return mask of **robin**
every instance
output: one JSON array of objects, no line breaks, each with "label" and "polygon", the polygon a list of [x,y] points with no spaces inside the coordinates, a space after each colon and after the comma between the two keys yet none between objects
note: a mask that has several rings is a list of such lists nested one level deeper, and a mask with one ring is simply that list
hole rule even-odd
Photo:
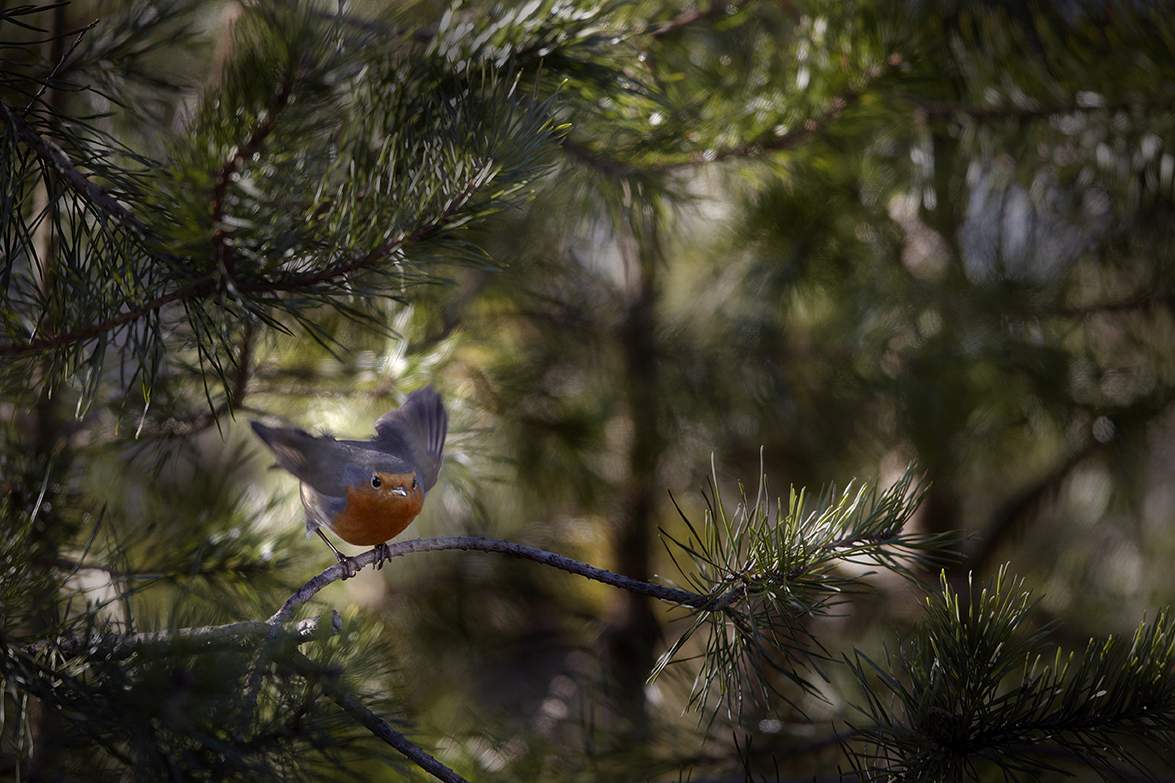
[{"label": "robin", "polygon": [[341,554],[322,531],[324,527],[349,544],[376,547],[378,569],[390,555],[386,542],[404,530],[421,511],[425,497],[436,481],[441,465],[448,418],[439,393],[431,386],[409,394],[402,406],[381,416],[375,423],[376,435],[369,441],[340,441],[328,436],[315,437],[298,428],[274,428],[252,421],[252,428],[277,457],[277,465],[299,478],[301,498],[306,514],[307,536],[316,532],[345,566],[348,579],[358,571],[354,560]]}]

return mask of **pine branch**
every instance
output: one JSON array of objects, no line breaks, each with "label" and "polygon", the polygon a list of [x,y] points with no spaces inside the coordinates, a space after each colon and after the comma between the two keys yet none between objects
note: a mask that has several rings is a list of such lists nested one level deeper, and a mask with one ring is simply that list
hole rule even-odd
[{"label": "pine branch", "polygon": [[0,343],[0,355],[19,355],[77,343],[82,343],[140,319],[155,312],[172,303],[190,299],[205,298],[211,295],[218,287],[214,281],[204,281],[161,295],[142,305],[123,312],[117,316],[91,325],[55,334],[48,337],[34,338],[25,342]]},{"label": "pine branch", "polygon": [[639,178],[677,172],[710,164],[733,160],[754,159],[795,148],[823,132],[847,109],[859,100],[865,88],[890,73],[903,63],[901,55],[893,54],[888,59],[886,68],[876,67],[867,71],[862,86],[852,86],[830,100],[827,107],[820,114],[805,121],[801,126],[780,135],[763,138],[714,150],[690,153],[682,160],[647,166],[636,165],[596,150],[592,150],[567,138],[562,141],[563,150],[572,158],[586,165],[600,174],[615,179]]},{"label": "pine branch", "polygon": [[210,207],[210,221],[214,228],[212,240],[215,250],[221,257],[225,274],[231,278],[235,270],[234,253],[224,221],[225,217],[224,208],[228,189],[242,164],[259,152],[265,140],[273,132],[279,117],[291,100],[296,80],[305,80],[310,76],[311,62],[309,54],[303,54],[300,59],[298,73],[287,73],[275,91],[272,101],[260,121],[243,144],[233,149],[233,155],[220,166],[213,176],[213,189]]},{"label": "pine branch", "polygon": [[1129,642],[1112,637],[1101,643],[1092,639],[1081,657],[1063,656],[1058,648],[1050,654],[1044,640],[1049,628],[1027,631],[1035,603],[1021,581],[1011,582],[1004,569],[975,600],[965,604],[943,576],[941,594],[927,599],[927,620],[914,639],[900,648],[896,661],[872,662],[860,653],[848,662],[862,687],[867,703],[859,708],[871,723],[854,728],[865,748],[852,753],[864,767],[905,780],[957,780],[982,774],[984,762],[998,768],[1008,780],[1035,780],[1043,771],[1059,771],[1051,761],[1057,751],[1102,773],[1113,773],[1115,760],[1144,773],[1147,765],[1137,754],[1140,747],[1169,759],[1175,734],[1175,629],[1164,612],[1151,623],[1143,622]]},{"label": "pine branch", "polygon": [[917,582],[914,568],[939,563],[950,537],[922,536],[903,530],[923,495],[911,469],[883,493],[869,483],[837,495],[830,487],[811,509],[805,493],[792,490],[788,503],[771,503],[764,478],[752,500],[743,491],[734,510],[728,513],[714,484],[704,525],[699,531],[682,515],[690,535],[682,542],[664,533],[670,555],[697,592],[717,597],[716,612],[696,612],[691,626],[667,649],[652,673],[654,678],[679,659],[693,635],[708,627],[701,664],[691,691],[689,706],[708,710],[716,693],[731,715],[741,713],[744,700],[744,669],[758,690],[751,695],[768,701],[773,695],[792,703],[773,683],[767,672],[779,675],[814,698],[821,696],[808,680],[808,672],[824,677],[820,667],[830,658],[808,631],[804,618],[828,614],[850,594],[867,589],[865,578],[874,572],[847,574],[839,567],[845,563],[879,567]]},{"label": "pine branch", "polygon": [[999,548],[1030,515],[1039,508],[1043,500],[1058,488],[1070,475],[1094,450],[1098,443],[1087,434],[1083,443],[1074,446],[1058,460],[1057,464],[1045,475],[1021,489],[1002,503],[992,514],[981,535],[975,536],[979,543],[968,559],[965,571],[969,573],[983,573]]},{"label": "pine branch", "polygon": [[[85,201],[95,207],[97,211],[125,229],[141,243],[141,249],[152,258],[177,268],[187,268],[187,260],[158,249],[159,237],[133,213],[78,170],[60,148],[40,135],[23,117],[0,99],[0,110],[6,119],[16,130],[17,137],[48,167]],[[4,350],[5,345],[0,345],[0,354],[10,352]]]},{"label": "pine branch", "polygon": [[[492,169],[486,165],[468,179],[438,213],[411,232],[399,235],[373,250],[316,272],[306,273],[290,273],[234,284],[234,289],[244,294],[262,295],[289,292],[336,281],[354,272],[370,268],[400,251],[407,245],[423,241],[429,234],[441,228],[469,203],[476,191],[492,174]],[[113,318],[81,328],[19,343],[0,343],[0,355],[18,355],[87,341],[156,312],[171,303],[208,298],[218,291],[221,283],[210,279],[159,296],[140,306],[126,311]]]},{"label": "pine branch", "polygon": [[725,2],[721,0],[713,0],[707,9],[696,8],[684,11],[672,19],[644,31],[644,33],[656,39],[667,37],[689,26],[699,22],[706,21],[729,14],[731,8],[737,10],[741,4]]},{"label": "pine branch", "polygon": [[463,184],[438,213],[408,234],[401,234],[368,253],[359,255],[349,260],[312,273],[289,273],[266,280],[238,285],[238,290],[247,293],[271,293],[293,291],[333,281],[359,270],[369,268],[400,251],[404,246],[422,241],[433,231],[440,229],[462,209],[468,205],[479,187],[489,179],[493,172],[491,165],[484,165]]},{"label": "pine branch", "polygon": [[[507,541],[470,537],[421,539],[390,544],[383,556],[374,549],[352,558],[357,568],[412,553],[458,549],[500,553],[527,559],[583,577],[689,609],[695,616],[692,624],[667,651],[652,673],[653,679],[672,662],[697,630],[709,625],[708,653],[690,702],[697,707],[707,703],[711,687],[718,687],[741,706],[743,665],[748,657],[763,693],[775,692],[762,671],[766,666],[805,689],[811,688],[795,666],[817,669],[817,661],[827,657],[803,627],[801,617],[825,614],[850,593],[866,589],[865,574],[851,576],[836,572],[838,563],[872,564],[913,579],[912,565],[934,563],[947,539],[906,533],[902,530],[921,498],[910,471],[880,496],[870,484],[848,490],[834,502],[830,491],[819,504],[824,510],[810,512],[803,493],[792,493],[790,504],[774,518],[769,514],[765,484],[753,505],[744,497],[734,520],[726,515],[718,496],[701,535],[686,519],[692,535],[688,542],[669,541],[690,559],[692,569],[686,573],[695,591],[646,583],[539,549]],[[348,577],[355,569],[339,563],[321,573],[293,593],[268,621],[276,627],[328,585]],[[249,694],[254,698],[260,675],[255,669]]]},{"label": "pine branch", "polygon": [[[41,80],[41,86],[38,91],[33,97],[21,116],[25,117],[38,100],[42,98],[64,65],[73,54],[84,38],[86,33],[97,25],[99,21],[95,20],[79,30],[68,50],[62,53],[58,58],[51,72]],[[65,37],[64,32],[55,38]],[[65,7],[61,5],[56,7]]]}]

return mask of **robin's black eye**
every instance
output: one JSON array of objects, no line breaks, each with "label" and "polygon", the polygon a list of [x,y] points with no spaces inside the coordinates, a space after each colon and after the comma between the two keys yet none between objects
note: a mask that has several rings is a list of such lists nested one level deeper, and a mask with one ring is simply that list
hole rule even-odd
[{"label": "robin's black eye", "polygon": [[413,478],[412,487],[413,490],[417,489],[418,485],[417,479],[416,478],[414,474]]},{"label": "robin's black eye", "polygon": [[382,483],[381,478],[377,474],[372,476],[371,483],[372,487],[377,489],[381,487]]}]

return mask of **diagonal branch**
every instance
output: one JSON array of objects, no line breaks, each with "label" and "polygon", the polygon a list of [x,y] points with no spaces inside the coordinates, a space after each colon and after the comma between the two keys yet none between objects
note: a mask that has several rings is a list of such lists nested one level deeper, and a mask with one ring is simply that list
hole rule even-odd
[{"label": "diagonal branch", "polygon": [[727,15],[729,7],[737,7],[736,5],[722,0],[712,0],[710,6],[704,9],[696,8],[684,11],[673,19],[643,32],[656,39],[667,37],[680,30],[699,21],[705,21],[712,18]]},{"label": "diagonal branch", "polygon": [[1022,488],[1002,503],[992,514],[987,526],[979,537],[977,546],[967,559],[965,573],[982,573],[987,569],[991,560],[1001,547],[1033,513],[1037,511],[1045,500],[1090,454],[1098,444],[1090,437],[1084,444],[1074,448],[1066,455],[1044,476]]},{"label": "diagonal branch", "polygon": [[468,783],[465,779],[413,743],[374,713],[341,686],[337,677],[323,671],[304,655],[295,651],[286,662],[300,675],[314,679],[333,700],[345,711],[353,716],[376,736],[399,752],[431,776],[445,783]]},{"label": "diagonal branch", "polygon": [[[21,116],[26,117],[36,103],[46,92],[65,64],[73,54],[82,41],[86,33],[98,25],[99,21],[95,19],[78,31],[76,36],[68,51],[61,54],[51,72],[41,80],[41,86],[24,111]],[[64,7],[64,3],[54,6],[54,11]],[[62,36],[53,36],[53,42],[59,41]]]},{"label": "diagonal branch", "polygon": [[161,240],[151,229],[120,202],[78,170],[60,147],[44,138],[23,117],[4,102],[0,100],[0,111],[16,131],[18,138],[42,161],[54,171],[75,192],[139,240],[145,252],[153,258],[173,266],[185,268],[188,262],[181,257],[159,250],[156,246]]},{"label": "diagonal branch", "polygon": [[294,290],[310,287],[342,277],[354,271],[372,266],[385,258],[394,254],[404,246],[422,241],[430,233],[440,228],[470,202],[476,190],[488,181],[492,170],[490,166],[482,166],[445,205],[441,212],[409,234],[400,234],[368,253],[356,256],[350,260],[330,266],[317,272],[288,274],[269,279],[238,285],[238,290],[247,293],[262,293]]},{"label": "diagonal branch", "polygon": [[138,307],[132,308],[104,321],[46,337],[34,338],[25,342],[7,343],[0,344],[0,355],[16,355],[45,350],[50,348],[88,340],[137,320],[161,309],[167,305],[181,300],[206,297],[215,292],[216,284],[210,280],[190,285],[160,296]]}]

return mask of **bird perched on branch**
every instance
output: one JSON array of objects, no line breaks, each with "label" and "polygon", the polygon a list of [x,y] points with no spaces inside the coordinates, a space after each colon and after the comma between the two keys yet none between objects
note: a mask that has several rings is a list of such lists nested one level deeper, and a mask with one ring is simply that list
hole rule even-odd
[{"label": "bird perched on branch", "polygon": [[349,544],[376,547],[378,569],[390,555],[386,542],[404,530],[421,511],[426,494],[435,485],[442,461],[448,417],[439,393],[431,386],[411,393],[402,406],[381,416],[375,423],[376,436],[366,441],[341,441],[329,436],[316,437],[298,428],[274,428],[252,421],[252,428],[277,457],[277,465],[301,480],[301,499],[306,512],[307,536],[317,532],[346,567],[348,579],[358,571],[354,559],[342,555],[321,530],[325,528]]}]

